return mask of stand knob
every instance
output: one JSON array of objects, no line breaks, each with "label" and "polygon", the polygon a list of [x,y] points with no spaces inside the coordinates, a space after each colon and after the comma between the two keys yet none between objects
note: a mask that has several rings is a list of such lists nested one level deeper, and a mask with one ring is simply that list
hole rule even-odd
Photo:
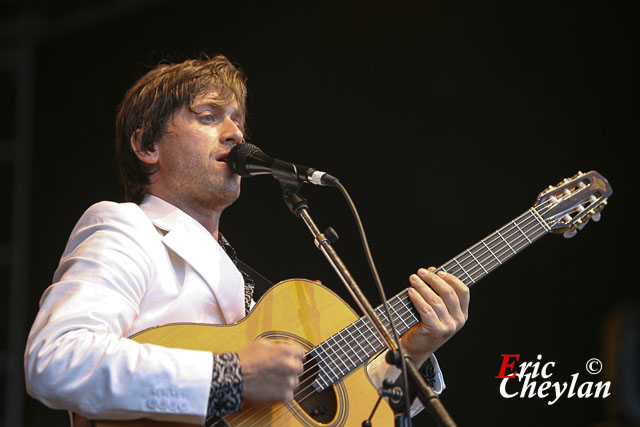
[{"label": "stand knob", "polygon": [[332,243],[336,243],[339,239],[338,233],[336,231],[333,227],[328,227],[324,232],[324,234],[328,237],[331,242]]}]

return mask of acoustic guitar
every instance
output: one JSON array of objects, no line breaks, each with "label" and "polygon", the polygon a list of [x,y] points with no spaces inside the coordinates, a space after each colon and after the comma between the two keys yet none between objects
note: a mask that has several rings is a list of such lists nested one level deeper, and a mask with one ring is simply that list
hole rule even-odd
[{"label": "acoustic guitar", "polygon": [[[366,362],[385,348],[367,317],[360,317],[332,291],[317,283],[302,279],[283,281],[270,289],[243,320],[231,325],[172,324],[145,330],[131,337],[136,342],[215,352],[236,352],[258,337],[296,342],[307,349],[303,373],[293,401],[269,405],[245,405],[241,412],[227,416],[216,424],[222,426],[263,426],[267,425],[323,427],[358,426],[368,418],[379,393],[367,377]],[[531,208],[447,262],[437,269],[453,274],[467,285],[471,286],[547,233],[561,233],[570,238],[590,220],[597,221],[613,190],[607,180],[595,171],[578,174],[544,190]],[[420,322],[405,290],[389,300],[393,321],[401,335]],[[87,423],[96,427],[140,427],[154,425],[166,427],[188,427],[182,423],[135,420],[131,421],[92,421]],[[372,421],[373,425],[393,426],[393,413],[387,404],[379,406]],[[391,323],[381,305],[375,310],[387,327]],[[72,415],[72,426],[82,425],[81,418]]]}]

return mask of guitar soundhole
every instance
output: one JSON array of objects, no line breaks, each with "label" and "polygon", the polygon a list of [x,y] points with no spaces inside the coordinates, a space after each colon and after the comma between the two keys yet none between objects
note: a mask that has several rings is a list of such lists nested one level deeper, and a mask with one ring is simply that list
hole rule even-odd
[{"label": "guitar soundhole", "polygon": [[318,394],[312,386],[318,371],[317,364],[312,360],[305,360],[305,367],[308,366],[304,371],[300,379],[299,385],[294,392],[295,399],[300,407],[312,418],[319,423],[328,424],[335,418],[337,409],[337,399],[333,387],[329,387]]}]

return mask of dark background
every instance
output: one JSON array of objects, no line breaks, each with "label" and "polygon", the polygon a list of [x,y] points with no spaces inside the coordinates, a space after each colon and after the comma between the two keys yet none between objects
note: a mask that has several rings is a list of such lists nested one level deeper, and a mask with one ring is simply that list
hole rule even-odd
[{"label": "dark background", "polygon": [[[151,66],[164,59],[178,61],[204,53],[223,53],[242,66],[248,76],[250,140],[273,156],[315,166],[341,178],[358,206],[388,296],[406,288],[408,276],[420,266],[439,265],[530,207],[541,190],[579,171],[598,170],[615,189],[600,223],[590,224],[572,240],[547,236],[473,288],[469,324],[437,353],[448,385],[441,400],[459,425],[633,425],[620,414],[620,375],[639,379],[613,360],[618,336],[610,321],[621,313],[638,312],[634,171],[638,137],[636,67],[638,9],[619,2],[463,2],[399,0],[303,3],[178,2],[148,1],[113,13],[114,2],[95,2],[96,13],[89,13],[91,2],[33,3],[30,9],[15,5],[4,9],[11,15],[36,10],[40,21],[51,23],[35,45],[35,95],[28,301],[24,333],[25,337],[74,223],[89,205],[100,200],[123,200],[113,154],[114,112],[125,90]],[[243,181],[243,197],[223,215],[222,229],[244,260],[274,281],[295,277],[319,279],[351,303],[350,297],[314,245],[304,225],[287,211],[275,179],[263,177]],[[613,395],[606,399],[562,398],[551,407],[542,399],[505,399],[499,395],[497,375],[503,353],[521,353],[521,361],[555,361],[553,381],[569,381],[572,373],[580,372],[580,381],[613,381]],[[303,192],[320,227],[334,226],[342,236],[336,248],[374,304],[378,303],[350,212],[336,190],[306,187]],[[67,426],[66,416],[26,397],[24,425]],[[602,360],[606,370],[597,377],[585,373],[585,362],[594,356]],[[425,412],[415,419],[415,425],[432,425]],[[637,368],[635,356],[627,350],[621,354]],[[2,120],[10,125],[11,111]]]}]

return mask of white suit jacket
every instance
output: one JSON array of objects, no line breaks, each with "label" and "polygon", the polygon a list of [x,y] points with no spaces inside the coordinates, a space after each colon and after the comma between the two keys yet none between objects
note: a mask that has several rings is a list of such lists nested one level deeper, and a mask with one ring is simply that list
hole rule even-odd
[{"label": "white suit jacket", "polygon": [[[210,352],[178,349],[134,342],[126,337],[150,327],[177,322],[191,322],[215,324],[232,323],[244,318],[244,281],[241,274],[211,234],[200,224],[182,211],[155,196],[147,196],[141,205],[129,203],[100,202],[89,208],[80,219],[72,232],[51,285],[42,296],[39,311],[29,335],[25,355],[25,373],[28,393],[52,408],[71,410],[91,419],[130,419],[142,417],[199,424],[204,422],[210,388],[213,359]],[[386,377],[387,369],[380,364],[368,369],[373,379]],[[442,377],[436,363],[437,378],[436,391],[443,389]]]}]

